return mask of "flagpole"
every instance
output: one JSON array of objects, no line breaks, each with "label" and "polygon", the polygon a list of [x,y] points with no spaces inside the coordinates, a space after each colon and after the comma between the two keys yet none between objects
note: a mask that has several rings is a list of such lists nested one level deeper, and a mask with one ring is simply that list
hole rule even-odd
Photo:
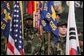
[{"label": "flagpole", "polygon": [[20,3],[21,14],[22,26],[22,35],[24,40],[24,26],[23,23],[24,25],[23,20],[23,7],[22,9],[23,5],[22,7],[22,1],[18,2]]},{"label": "flagpole", "polygon": [[40,44],[42,41],[41,38],[42,40],[42,36],[43,30],[41,24],[40,26],[40,32],[39,30],[40,38]]},{"label": "flagpole", "polygon": [[9,37],[5,37],[5,50],[7,50],[7,38]]},{"label": "flagpole", "polygon": [[35,6],[33,14],[33,27],[35,27],[35,19],[36,7],[36,1],[34,1],[34,6]]},{"label": "flagpole", "polygon": [[[22,27],[22,37],[23,35],[22,39],[24,39],[24,27],[23,23],[24,25],[23,20],[23,10],[22,1],[18,2],[20,3],[21,15]],[[23,51],[24,52],[24,48]],[[23,47],[24,47],[24,46],[23,45]],[[26,53],[24,53],[24,54],[25,54]]]},{"label": "flagpole", "polygon": [[69,18],[67,21],[67,31],[66,42],[66,55],[69,55]]},{"label": "flagpole", "polygon": [[48,32],[48,55],[50,55],[50,32]]}]

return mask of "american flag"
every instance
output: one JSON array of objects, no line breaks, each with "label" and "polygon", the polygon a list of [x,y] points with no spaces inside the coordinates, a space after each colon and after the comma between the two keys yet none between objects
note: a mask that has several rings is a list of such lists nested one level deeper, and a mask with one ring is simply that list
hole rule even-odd
[{"label": "american flag", "polygon": [[15,1],[14,5],[13,16],[11,17],[13,17],[11,22],[10,25],[10,32],[7,45],[7,55],[24,55],[24,51],[22,37],[22,31],[21,18],[21,13],[20,8],[19,1]]}]

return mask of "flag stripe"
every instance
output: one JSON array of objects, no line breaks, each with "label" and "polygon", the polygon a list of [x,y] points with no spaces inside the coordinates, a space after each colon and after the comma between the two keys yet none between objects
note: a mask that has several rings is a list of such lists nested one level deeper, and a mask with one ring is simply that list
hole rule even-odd
[{"label": "flag stripe", "polygon": [[76,33],[74,32],[70,32],[69,35],[76,35]]},{"label": "flag stripe", "polygon": [[21,51],[20,49],[20,54],[23,55],[24,55],[24,49],[22,49]]},{"label": "flag stripe", "polygon": [[14,52],[13,54],[9,48],[7,48],[7,55],[14,55]]},{"label": "flag stripe", "polygon": [[14,51],[14,55],[22,55],[16,48],[15,46]]},{"label": "flag stripe", "polygon": [[[14,55],[14,41],[10,35],[9,36],[9,37],[7,45],[7,55]],[[9,48],[8,46],[10,42],[10,46],[13,48]],[[11,45],[11,43],[12,43],[12,44]],[[12,49],[12,50],[11,51],[11,49]]]},{"label": "flag stripe", "polygon": [[7,47],[8,49],[9,47],[9,49],[13,54],[14,52],[14,47],[10,44],[12,43],[8,42]]},{"label": "flag stripe", "polygon": [[76,36],[73,36],[69,37],[69,40],[74,39],[76,39]]},{"label": "flag stripe", "polygon": [[76,29],[74,28],[70,28],[69,31],[74,30]]}]

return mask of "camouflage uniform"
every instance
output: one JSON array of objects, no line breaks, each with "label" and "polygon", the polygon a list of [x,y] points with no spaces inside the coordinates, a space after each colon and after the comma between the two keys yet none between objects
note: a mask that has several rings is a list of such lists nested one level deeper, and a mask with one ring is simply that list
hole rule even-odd
[{"label": "camouflage uniform", "polygon": [[55,45],[53,41],[51,42],[52,50],[51,50],[53,55],[65,55],[65,53],[66,49],[65,51],[66,45],[66,39],[65,38],[67,37],[59,37],[59,38],[56,44]]},{"label": "camouflage uniform", "polygon": [[24,41],[25,54],[29,54],[33,55],[36,54],[34,53],[38,51],[35,49],[39,49],[39,45],[40,46],[38,38],[37,33],[36,34],[34,28],[31,28],[27,29],[27,28],[23,31],[25,31],[24,38],[25,36]]},{"label": "camouflage uniform", "polygon": [[5,44],[5,40],[4,36],[1,36],[1,55],[6,55]]},{"label": "camouflage uniform", "polygon": [[24,22],[24,47],[25,55],[37,55],[40,48],[40,45],[37,31],[32,25],[30,26],[25,24],[25,22],[28,20],[29,20],[33,19],[26,14],[26,16],[24,17],[27,17],[23,19],[27,20]]},{"label": "camouflage uniform", "polygon": [[[83,46],[80,46],[80,52],[82,56],[83,54]],[[79,41],[83,41],[83,35],[82,35],[80,36],[79,37]]]},{"label": "camouflage uniform", "polygon": [[48,53],[48,49],[47,51],[48,47],[48,43],[47,32],[44,31],[42,37],[41,49],[41,55],[47,55]]},{"label": "camouflage uniform", "polygon": [[[48,32],[45,32],[44,30],[42,37],[42,42],[41,47],[42,45],[41,50],[41,55],[48,55]],[[53,55],[53,51],[51,43],[52,41],[51,32],[50,34],[50,46],[49,55]]]},{"label": "camouflage uniform", "polygon": [[[63,36],[59,36],[58,42],[57,40],[55,44],[54,43],[54,47],[53,51],[54,49],[53,54],[56,55],[65,55],[66,51],[65,53],[66,49],[65,51],[66,47],[66,35],[65,37]],[[61,19],[59,22],[58,24],[57,22],[57,27],[66,26],[67,28],[67,24],[66,21],[65,21]]]},{"label": "camouflage uniform", "polygon": [[41,37],[41,41],[40,46],[38,53],[38,55],[48,55],[48,43],[47,32],[43,31],[43,33]]}]

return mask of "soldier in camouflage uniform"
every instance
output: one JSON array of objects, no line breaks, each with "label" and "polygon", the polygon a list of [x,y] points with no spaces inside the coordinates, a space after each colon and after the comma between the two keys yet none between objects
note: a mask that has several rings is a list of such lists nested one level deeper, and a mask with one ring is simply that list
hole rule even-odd
[{"label": "soldier in camouflage uniform", "polygon": [[66,22],[59,22],[58,25],[59,33],[59,37],[58,42],[57,40],[55,44],[53,44],[53,41],[51,44],[53,49],[51,50],[53,50],[53,54],[56,55],[65,55],[66,42],[66,36],[67,26]]},{"label": "soldier in camouflage uniform", "polygon": [[29,15],[25,13],[24,16],[24,45],[25,55],[38,55],[38,53],[40,49],[40,43],[39,42],[37,30],[33,27],[33,20],[32,16]]},{"label": "soldier in camouflage uniform", "polygon": [[82,56],[83,54],[83,34],[79,36],[79,40],[80,52]]},{"label": "soldier in camouflage uniform", "polygon": [[5,43],[5,38],[1,33],[1,55],[6,55]]},{"label": "soldier in camouflage uniform", "polygon": [[41,48],[41,55],[48,55],[48,32],[43,31],[42,37]]}]

